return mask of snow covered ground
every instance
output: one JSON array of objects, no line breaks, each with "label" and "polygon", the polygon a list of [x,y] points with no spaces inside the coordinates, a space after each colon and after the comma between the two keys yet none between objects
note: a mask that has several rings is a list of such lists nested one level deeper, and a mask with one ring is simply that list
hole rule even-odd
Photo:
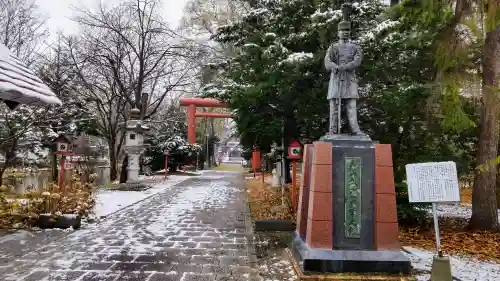
[{"label": "snow covered ground", "polygon": [[[467,218],[467,219],[471,217],[472,213],[472,206],[469,204],[438,204],[437,207],[437,211],[440,217],[450,217]],[[500,210],[499,208],[498,216],[499,222],[500,220]],[[431,210],[428,211],[431,212]]]},{"label": "snow covered ground", "polygon": [[180,182],[189,178],[190,177],[176,175],[172,175],[165,181],[163,180],[163,176],[154,176],[158,179],[158,183],[148,190],[142,191],[127,191],[105,190],[99,190],[96,195],[96,200],[95,215],[99,218],[113,213],[123,208],[136,203],[149,197],[165,190]]},{"label": "snow covered ground", "polygon": [[[496,264],[494,263],[481,261],[466,257],[454,256],[450,258],[454,280],[469,281],[496,281],[500,280],[500,264]],[[411,261],[414,268],[420,272],[417,276],[417,281],[426,281],[430,280],[430,274],[434,253],[425,250],[408,247],[403,248],[410,253],[405,252],[405,254]]]},{"label": "snow covered ground", "polygon": [[[500,280],[500,265],[492,262],[482,261],[469,257],[461,256],[453,256],[451,259],[452,273],[455,280],[470,281],[495,281]],[[426,281],[430,279],[430,272],[432,264],[432,260],[434,253],[426,250],[408,247],[405,247],[405,250],[412,253],[405,253],[410,259],[414,268],[425,273],[419,274],[417,278],[418,281]],[[437,207],[438,216],[443,217],[470,218],[472,213],[472,206],[468,204],[438,204]],[[499,221],[500,219],[500,209],[499,211]],[[432,213],[430,209],[428,213]]]}]

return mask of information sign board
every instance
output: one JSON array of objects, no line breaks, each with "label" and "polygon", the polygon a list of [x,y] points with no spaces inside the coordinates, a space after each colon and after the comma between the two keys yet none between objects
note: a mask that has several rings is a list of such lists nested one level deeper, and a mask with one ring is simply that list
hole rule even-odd
[{"label": "information sign board", "polygon": [[459,202],[460,200],[459,186],[456,166],[455,162],[449,161],[447,162],[435,162],[411,164],[406,165],[406,169],[408,190],[409,202],[414,203],[422,203],[426,202],[430,203],[449,202]]}]

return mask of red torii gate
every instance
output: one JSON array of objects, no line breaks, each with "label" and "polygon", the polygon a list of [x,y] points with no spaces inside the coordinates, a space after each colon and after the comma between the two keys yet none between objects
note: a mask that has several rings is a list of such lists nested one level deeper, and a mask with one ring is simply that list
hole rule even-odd
[{"label": "red torii gate", "polygon": [[187,106],[188,140],[189,144],[194,144],[196,140],[196,117],[219,118],[232,118],[232,115],[228,113],[206,112],[196,112],[196,107],[224,108],[227,108],[228,106],[216,99],[208,98],[180,98],[180,106]]}]

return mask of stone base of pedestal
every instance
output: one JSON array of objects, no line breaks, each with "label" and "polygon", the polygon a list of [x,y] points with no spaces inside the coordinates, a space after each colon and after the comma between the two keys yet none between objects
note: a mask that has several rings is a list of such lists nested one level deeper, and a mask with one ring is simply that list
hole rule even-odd
[{"label": "stone base of pedestal", "polygon": [[305,273],[371,273],[402,274],[409,274],[411,267],[411,263],[400,251],[384,250],[345,250],[321,248],[310,248],[302,239],[299,235],[295,234],[290,249],[293,258],[300,266],[300,270]]},{"label": "stone base of pedestal", "polygon": [[342,273],[368,273],[407,274],[410,269],[410,262],[400,251],[398,235],[398,225],[392,161],[391,145],[376,144],[367,136],[330,135],[311,145],[306,145],[304,153],[303,176],[304,181],[301,187],[297,220],[296,236],[290,248],[296,262],[301,264],[303,272]]},{"label": "stone base of pedestal", "polygon": [[126,182],[128,183],[123,183],[118,186],[117,190],[124,191],[143,191],[152,188],[152,185],[146,183],[140,182]]}]

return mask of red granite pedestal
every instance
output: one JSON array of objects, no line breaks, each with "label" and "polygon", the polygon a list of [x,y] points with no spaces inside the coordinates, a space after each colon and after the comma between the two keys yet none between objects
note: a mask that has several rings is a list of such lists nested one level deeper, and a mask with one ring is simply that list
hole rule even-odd
[{"label": "red granite pedestal", "polygon": [[[304,271],[342,273],[346,272],[361,273],[408,273],[410,269],[410,262],[400,251],[393,171],[391,146],[387,144],[373,144],[370,139],[359,142],[346,138],[339,141],[319,141],[305,146],[302,171],[303,171],[298,208],[296,233],[291,246],[291,252]],[[344,235],[344,220],[345,216],[344,203],[344,161],[352,156],[359,156],[363,160],[362,169],[360,204],[362,208],[361,234],[355,240]]]}]

